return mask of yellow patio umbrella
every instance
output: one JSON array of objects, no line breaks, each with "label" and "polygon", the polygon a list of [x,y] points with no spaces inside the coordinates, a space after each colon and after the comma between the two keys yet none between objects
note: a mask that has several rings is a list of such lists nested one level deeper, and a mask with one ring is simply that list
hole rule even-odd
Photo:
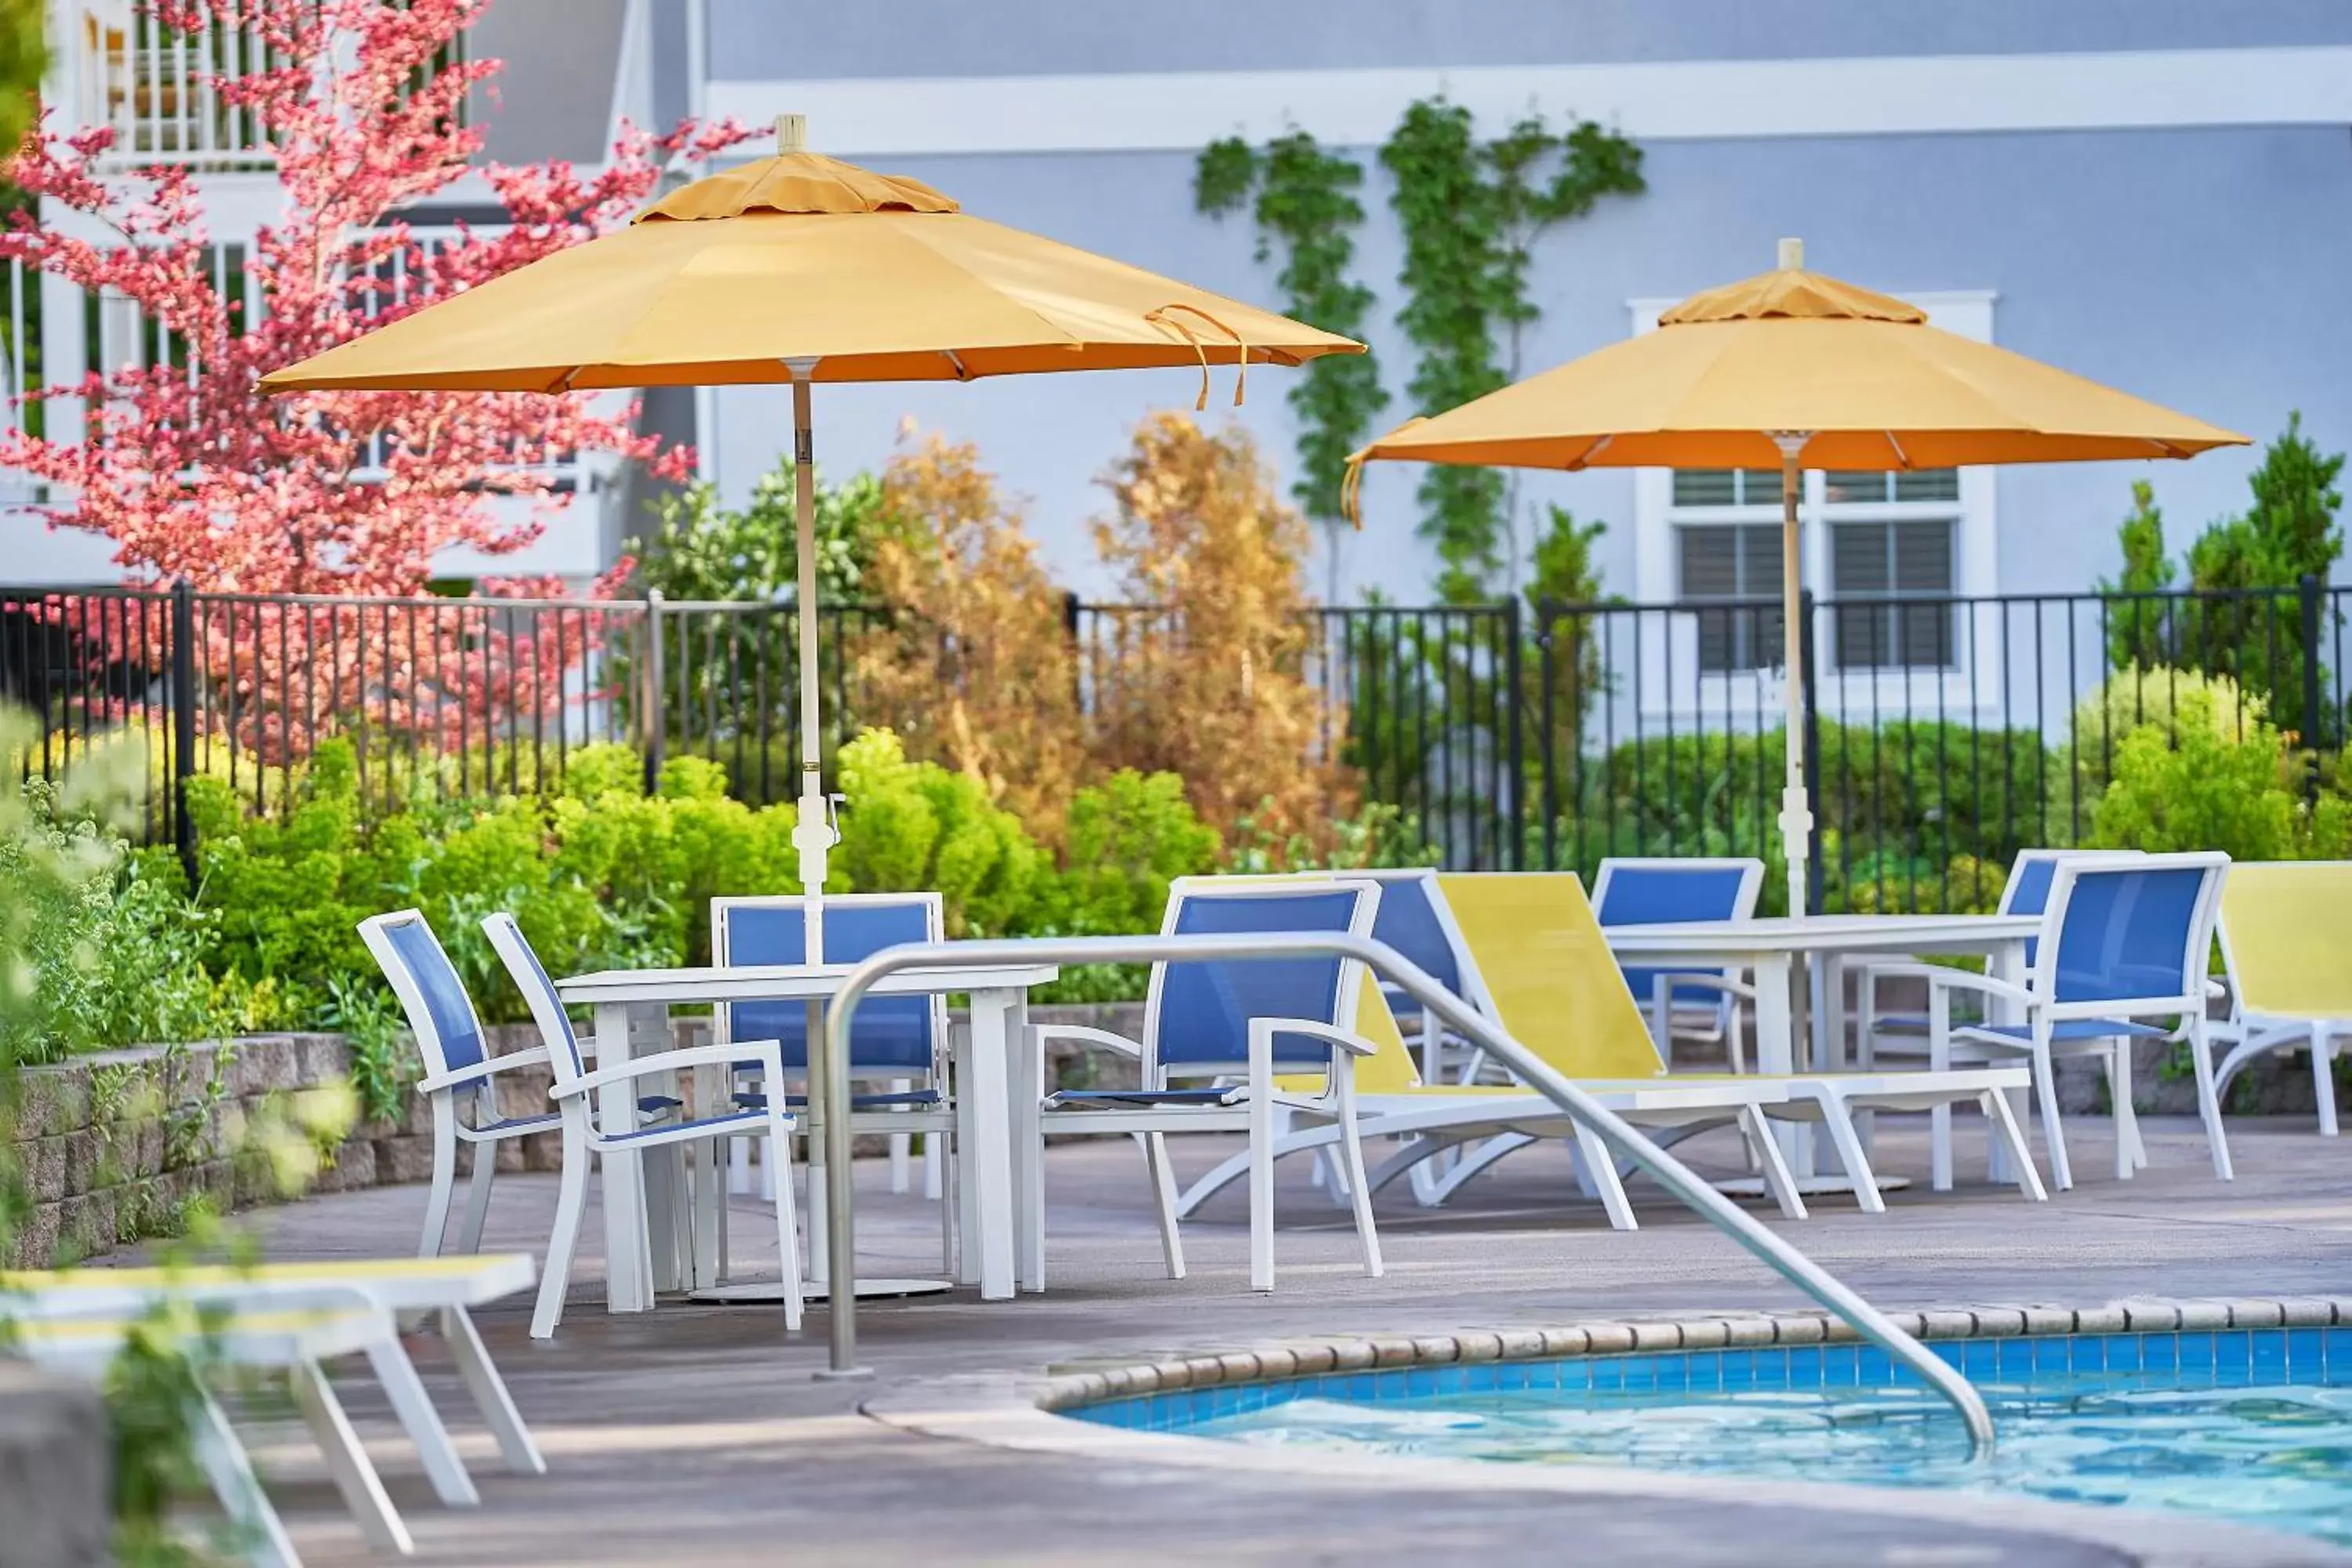
[{"label": "yellow patio umbrella", "polygon": [[[821,783],[811,391],[814,383],[969,380],[1007,374],[1179,366],[1198,368],[1204,408],[1211,365],[1235,364],[1237,405],[1249,363],[1297,364],[1326,353],[1363,352],[1362,344],[1091,253],[963,214],[953,199],[913,179],[877,174],[808,152],[801,115],[778,119],[778,154],[703,178],[665,195],[625,229],[562,251],[264,378],[266,391],[404,390],[549,393],[645,386],[790,383],[794,403],[802,784],[794,841],[809,903],[808,957],[819,960],[827,851],[835,841]],[[848,1182],[831,1183],[834,1342],[837,1367],[849,1358]],[[828,1161],[846,1168],[848,1151],[843,1073],[818,1073]]]},{"label": "yellow patio umbrella", "polygon": [[1803,778],[1801,589],[1797,510],[1801,469],[1905,470],[1995,463],[2177,458],[2248,439],[1997,347],[1938,330],[1909,303],[1803,269],[1801,242],[1781,240],[1777,270],[1694,296],[1661,315],[1656,331],[1633,337],[1437,416],[1410,421],[1352,456],[1347,502],[1352,512],[1363,461],[1391,459],[1580,470],[1590,467],[1780,468],[1782,474],[1787,771],[1780,816],[1793,912],[1804,912],[1809,815]]},{"label": "yellow patio umbrella", "polygon": [[795,838],[804,888],[820,898],[832,835],[819,778],[811,384],[818,382],[972,380],[1003,374],[1178,366],[1198,367],[1205,408],[1211,364],[1236,364],[1236,404],[1248,362],[1296,364],[1324,353],[1364,352],[1361,344],[1099,256],[963,214],[954,200],[911,178],[881,174],[806,151],[803,117],[786,114],[778,121],[779,153],[686,184],[649,206],[625,229],[564,250],[263,378],[268,392],[365,390],[547,392],[654,386],[790,383],[794,405],[803,784]]}]

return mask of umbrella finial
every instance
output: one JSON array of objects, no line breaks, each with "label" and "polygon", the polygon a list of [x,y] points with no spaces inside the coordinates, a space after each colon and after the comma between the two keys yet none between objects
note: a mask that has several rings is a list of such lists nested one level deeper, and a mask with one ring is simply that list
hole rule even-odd
[{"label": "umbrella finial", "polygon": [[776,117],[777,151],[779,155],[801,153],[806,151],[806,116],[799,113],[784,113]]},{"label": "umbrella finial", "polygon": [[1785,271],[1802,270],[1804,263],[1804,247],[1802,238],[1784,237],[1778,241],[1778,268]]}]

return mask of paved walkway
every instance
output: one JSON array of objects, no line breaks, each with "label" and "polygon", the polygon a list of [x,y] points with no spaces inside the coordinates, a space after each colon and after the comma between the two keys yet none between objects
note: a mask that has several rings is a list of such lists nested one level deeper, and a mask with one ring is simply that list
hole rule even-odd
[{"label": "paved walkway", "polygon": [[[1748,1505],[1452,1491],[1265,1472],[1183,1470],[1002,1450],[892,1431],[857,1412],[878,1385],[821,1383],[824,1314],[790,1341],[771,1310],[669,1306],[652,1315],[614,1319],[601,1310],[601,1263],[589,1257],[576,1277],[570,1317],[551,1345],[527,1339],[528,1302],[483,1312],[481,1324],[552,1465],[542,1479],[506,1477],[466,1421],[456,1423],[482,1482],[483,1506],[462,1513],[438,1510],[371,1385],[353,1379],[350,1402],[429,1563],[530,1564],[1215,1562],[1223,1564],[1465,1561],[1828,1568],[1849,1564],[2108,1564],[2130,1559],[2103,1549],[1990,1527],[1974,1528],[1776,1506],[1767,1487]],[[1190,1279],[1163,1279],[1139,1157],[1124,1141],[1058,1147],[1050,1158],[1049,1293],[1004,1304],[962,1296],[868,1306],[861,1315],[865,1357],[895,1396],[928,1379],[1130,1361],[1298,1336],[1551,1325],[1651,1312],[1802,1308],[1794,1291],[1653,1187],[1634,1185],[1642,1231],[1611,1232],[1591,1203],[1563,1200],[1568,1165],[1553,1149],[1522,1153],[1434,1214],[1393,1191],[1381,1204],[1388,1277],[1363,1279],[1345,1217],[1286,1168],[1275,1297],[1245,1289],[1245,1207],[1236,1186],[1187,1227]],[[2126,1296],[2352,1294],[2352,1144],[2322,1142],[2304,1121],[2241,1121],[2232,1131],[2241,1179],[2214,1182],[2193,1122],[2145,1122],[2154,1165],[2129,1184],[2109,1179],[2105,1123],[2077,1118],[2074,1152],[2086,1185],[2039,1209],[2002,1188],[1894,1194],[1883,1218],[1825,1199],[1807,1223],[1770,1222],[1883,1307],[2101,1302]],[[273,1257],[384,1256],[412,1249],[424,1193],[413,1187],[349,1194],[255,1215]],[[861,1163],[861,1252],[877,1275],[935,1272],[939,1241],[929,1205],[887,1194],[883,1166]],[[267,1448],[302,1552],[314,1565],[367,1561],[316,1463],[291,1443]],[[554,1192],[551,1177],[501,1180],[487,1246],[536,1251],[545,1244]],[[1882,1168],[1924,1179],[1924,1127],[1886,1121]],[[1738,1152],[1727,1134],[1685,1145],[1694,1164],[1727,1173]],[[466,1409],[436,1345],[419,1359],[454,1418]],[[759,1214],[739,1200],[739,1262],[756,1272]],[[1961,1171],[1981,1173],[1981,1145],[1962,1120]],[[1192,1172],[1223,1151],[1203,1139],[1178,1157]]]}]

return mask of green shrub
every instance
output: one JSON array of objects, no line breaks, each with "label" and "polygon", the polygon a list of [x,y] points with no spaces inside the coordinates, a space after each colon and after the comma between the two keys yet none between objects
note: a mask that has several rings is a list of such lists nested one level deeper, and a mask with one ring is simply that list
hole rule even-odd
[{"label": "green shrub", "polygon": [[2176,728],[2183,704],[2191,704],[2217,735],[2234,742],[2268,726],[2267,708],[2260,696],[2243,692],[2231,677],[2166,666],[2145,668],[2126,664],[2076,706],[2072,716],[2066,759],[2078,777],[2086,806],[2094,806],[2114,771],[2116,755],[2123,742],[2137,729],[2150,724],[2168,732]]},{"label": "green shrub", "polygon": [[2257,718],[2244,719],[2240,733],[2232,736],[2221,721],[2214,692],[2184,689],[2177,696],[2170,724],[2145,723],[2130,731],[2116,747],[2111,780],[2097,804],[2090,842],[2096,847],[2150,851],[2222,850],[2238,859],[2266,860],[2292,858],[2298,850],[2299,802],[2282,782],[2283,747],[2278,732]]}]

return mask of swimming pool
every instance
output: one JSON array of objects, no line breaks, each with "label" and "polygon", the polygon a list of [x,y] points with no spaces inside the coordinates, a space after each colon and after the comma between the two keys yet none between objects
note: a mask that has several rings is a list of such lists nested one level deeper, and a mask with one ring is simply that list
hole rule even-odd
[{"label": "swimming pool", "polygon": [[1277,1380],[1227,1382],[1085,1405],[1062,1413],[1109,1425],[1263,1446],[1532,1464],[1582,1464],[2019,1494],[2063,1501],[2169,1510],[2352,1544],[2352,1327],[2326,1326],[2032,1334],[1929,1342],[1986,1395],[2000,1436],[1994,1457],[1972,1465],[1958,1421],[1937,1396],[1905,1375],[1875,1347],[1858,1343],[1772,1344],[1338,1371]]}]

